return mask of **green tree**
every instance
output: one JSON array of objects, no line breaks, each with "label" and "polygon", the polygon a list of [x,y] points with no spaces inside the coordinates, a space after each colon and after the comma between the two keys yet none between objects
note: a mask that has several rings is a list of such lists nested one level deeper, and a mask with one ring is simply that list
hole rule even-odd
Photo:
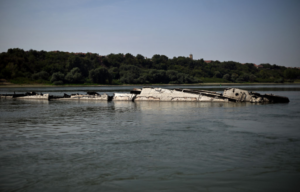
[{"label": "green tree", "polygon": [[255,81],[257,77],[255,75],[251,74],[249,76],[249,80],[250,82],[254,82]]},{"label": "green tree", "polygon": [[32,77],[33,80],[39,80],[40,79],[45,80],[49,80],[49,74],[48,73],[44,71],[40,71],[40,72],[33,74]]},{"label": "green tree", "polygon": [[110,75],[107,69],[103,67],[100,67],[96,69],[90,70],[89,74],[89,78],[91,79],[93,83],[98,83],[105,84],[107,80],[108,82],[110,79]]},{"label": "green tree", "polygon": [[53,73],[51,78],[50,82],[57,85],[62,84],[64,83],[65,79],[64,78],[64,74],[60,72],[55,72],[57,73]]},{"label": "green tree", "polygon": [[168,57],[164,55],[159,55],[157,54],[152,57],[153,68],[157,69],[161,69],[165,70],[167,69]]},{"label": "green tree", "polygon": [[125,56],[125,60],[124,63],[128,65],[132,65],[137,66],[138,62],[137,61],[133,55],[129,53],[128,52]]},{"label": "green tree", "polygon": [[229,74],[225,74],[223,77],[223,79],[224,79],[228,81],[230,81],[230,75]]},{"label": "green tree", "polygon": [[80,70],[78,67],[73,68],[67,75],[66,74],[65,80],[70,83],[83,83],[83,79],[84,80]]},{"label": "green tree", "polygon": [[166,75],[169,80],[170,81],[174,83],[175,82],[178,80],[178,72],[174,70],[167,70],[166,73]]},{"label": "green tree", "polygon": [[295,69],[289,68],[285,70],[284,73],[284,77],[288,79],[295,79],[297,76],[297,70]]},{"label": "green tree", "polygon": [[140,76],[141,72],[141,69],[139,67],[132,65],[122,65],[119,70],[120,75],[121,79],[123,76],[128,76],[127,80],[130,76],[130,78],[133,77],[131,78],[136,79]]},{"label": "green tree", "polygon": [[237,80],[235,81],[240,82],[248,82],[249,80],[249,75],[245,73],[241,75],[237,78]]},{"label": "green tree", "polygon": [[69,58],[69,59],[66,66],[68,71],[69,71],[77,67],[77,68],[81,69],[79,68],[82,68],[82,64],[81,60],[79,56],[77,56],[73,57]]},{"label": "green tree", "polygon": [[153,69],[149,71],[150,82],[153,83],[168,83],[167,77],[166,75],[166,71],[162,70],[159,70]]},{"label": "green tree", "polygon": [[112,79],[119,79],[120,78],[119,69],[117,67],[113,67],[108,70],[108,71]]},{"label": "green tree", "polygon": [[219,71],[215,71],[214,73],[214,77],[217,78],[221,78],[222,76],[222,75]]},{"label": "green tree", "polygon": [[149,80],[148,75],[149,74],[144,74],[140,76],[136,81],[136,83],[143,84],[148,84],[149,83],[148,78]]},{"label": "green tree", "polygon": [[238,77],[238,74],[234,73],[231,75],[231,80],[234,81],[236,81]]}]

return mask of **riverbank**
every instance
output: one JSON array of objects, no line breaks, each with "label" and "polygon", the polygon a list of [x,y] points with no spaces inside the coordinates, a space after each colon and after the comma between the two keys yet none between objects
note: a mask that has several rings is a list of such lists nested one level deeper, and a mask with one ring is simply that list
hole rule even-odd
[{"label": "riverbank", "polygon": [[188,84],[134,84],[114,85],[109,85],[103,84],[99,85],[95,85],[75,84],[59,85],[39,84],[14,84],[10,83],[4,84],[0,84],[0,88],[10,88],[17,87],[15,88],[22,87],[79,87],[77,86],[84,87],[91,87],[100,86],[98,87],[107,86],[149,86],[153,86],[157,87],[162,86],[168,86],[166,85],[172,86],[176,85],[185,86],[215,86],[213,85],[218,86],[243,85],[280,85],[296,84],[300,84],[300,82],[296,82],[292,83],[208,83]]}]

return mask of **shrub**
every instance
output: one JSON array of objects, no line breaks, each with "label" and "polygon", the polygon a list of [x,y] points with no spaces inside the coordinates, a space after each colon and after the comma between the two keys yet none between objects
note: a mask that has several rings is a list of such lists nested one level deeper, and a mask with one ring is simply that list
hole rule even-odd
[{"label": "shrub", "polygon": [[284,83],[284,79],[282,78],[278,79],[277,79],[273,82],[278,83]]},{"label": "shrub", "polygon": [[30,77],[34,80],[38,80],[40,79],[44,80],[48,80],[49,78],[49,74],[48,73],[44,71],[40,71],[40,72],[34,74]]},{"label": "shrub", "polygon": [[79,68],[77,67],[73,68],[65,77],[65,80],[69,82],[70,83],[82,83],[83,81],[83,77],[81,73]]},{"label": "shrub", "polygon": [[90,69],[89,76],[90,78],[93,83],[102,83],[102,84],[106,83],[106,80],[110,81],[110,75],[107,69],[103,67],[99,67],[99,68],[91,70]]},{"label": "shrub", "polygon": [[230,75],[229,74],[225,74],[223,77],[223,79],[227,80],[228,82],[230,79]]},{"label": "shrub", "polygon": [[60,72],[57,72],[52,74],[52,78],[51,78],[50,82],[55,83],[53,82],[61,81],[63,84],[64,80],[64,74]]},{"label": "shrub", "polygon": [[63,81],[54,81],[53,84],[56,85],[62,85],[63,83]]}]

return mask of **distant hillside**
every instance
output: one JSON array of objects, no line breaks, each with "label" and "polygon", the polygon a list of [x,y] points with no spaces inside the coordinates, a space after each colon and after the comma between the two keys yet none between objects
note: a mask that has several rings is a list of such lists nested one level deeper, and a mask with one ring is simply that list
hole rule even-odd
[{"label": "distant hillside", "polygon": [[50,52],[33,50],[25,51],[21,49],[14,48],[0,54],[0,79],[4,79],[13,83],[34,83],[55,84],[55,85],[64,84],[157,84],[161,83],[166,84],[188,84],[204,82],[272,82],[281,83],[287,81],[293,81],[300,78],[300,69],[296,68],[287,68],[282,66],[266,64],[257,65],[250,63],[242,64],[237,62],[231,61],[222,62],[216,61],[193,60],[188,57],[179,57],[169,58],[164,55],[155,55],[151,58],[146,58],[139,54],[134,56],[129,53],[125,54],[110,54],[106,56],[101,56],[94,53],[74,53],[55,51]]}]

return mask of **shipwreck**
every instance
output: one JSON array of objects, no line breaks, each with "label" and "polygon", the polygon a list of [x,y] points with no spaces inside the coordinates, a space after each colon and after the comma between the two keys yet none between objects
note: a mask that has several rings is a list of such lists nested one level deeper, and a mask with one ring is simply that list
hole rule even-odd
[{"label": "shipwreck", "polygon": [[106,94],[102,94],[102,95],[96,92],[87,92],[87,94],[70,94],[72,95],[65,94],[62,96],[52,96],[51,95],[50,100],[80,100],[97,101],[111,101],[112,99],[112,97]]},{"label": "shipwreck", "polygon": [[0,98],[3,99],[23,99],[40,100],[49,100],[50,96],[49,94],[43,94],[41,93],[39,94],[35,92],[27,92],[24,94],[4,94],[0,95]]},{"label": "shipwreck", "polygon": [[175,102],[179,101],[200,102],[239,102],[262,103],[289,103],[289,98],[283,96],[279,96],[271,94],[262,94],[254,92],[236,88],[228,88],[223,91],[223,93],[205,90],[187,89],[169,89],[161,88],[145,87],[141,89],[137,88],[133,89],[130,93],[115,93],[111,96],[105,94],[100,94],[96,92],[87,92],[87,94],[70,94],[72,95],[65,94],[62,96],[57,96],[46,94],[38,94],[34,92],[27,93],[23,94],[8,94],[0,95],[0,99],[26,99],[49,100],[73,100],[104,101],[131,101],[135,102],[146,101],[164,101]]},{"label": "shipwreck", "polygon": [[120,100],[145,101],[183,101],[206,102],[240,102],[263,103],[288,103],[289,101],[288,97],[279,96],[271,94],[262,94],[241,89],[233,88],[228,88],[223,91],[223,93],[219,93],[217,92],[204,90],[184,89],[169,89],[159,88],[145,87],[141,89],[135,88],[129,93],[125,93],[123,94],[119,93],[114,95],[112,100]]}]

